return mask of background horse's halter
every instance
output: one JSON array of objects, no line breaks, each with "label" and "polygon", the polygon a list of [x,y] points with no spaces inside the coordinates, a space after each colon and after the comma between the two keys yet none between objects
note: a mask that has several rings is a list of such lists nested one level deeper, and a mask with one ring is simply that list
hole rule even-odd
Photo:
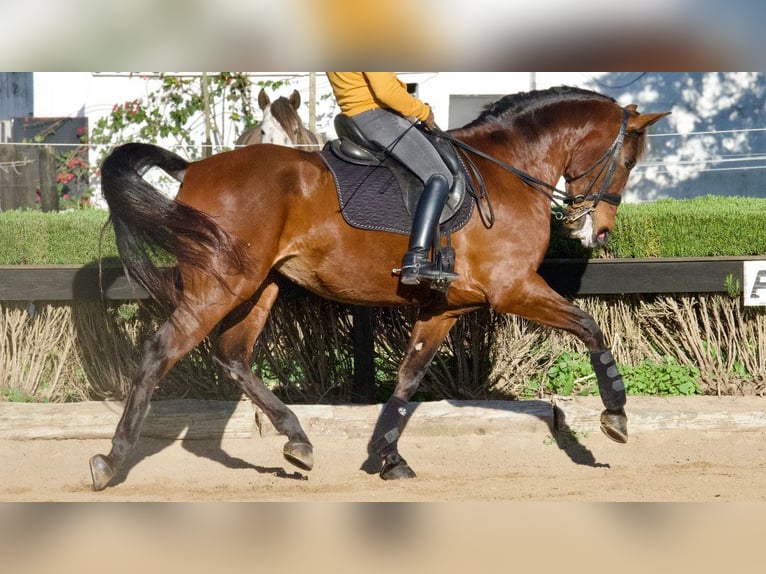
[{"label": "background horse's halter", "polygon": [[[607,192],[616,168],[617,161],[625,138],[628,134],[627,129],[629,111],[623,108],[621,126],[618,134],[610,146],[596,162],[577,176],[564,176],[565,182],[568,184],[581,178],[600,167],[584,193],[575,196],[543,181],[459,140],[444,132],[436,134],[452,143],[463,150],[488,160],[519,177],[525,184],[542,194],[559,207],[567,206],[567,215],[557,212],[553,215],[558,219],[570,223],[594,211],[600,200],[619,207],[621,195]],[[479,183],[481,189],[480,196],[489,203],[489,198],[484,180],[473,162],[467,157],[475,178]],[[606,173],[598,192],[592,192],[593,186],[606,169]],[[490,215],[487,226],[491,228],[494,218],[490,203]],[[586,202],[591,202],[590,206],[576,207]]]}]

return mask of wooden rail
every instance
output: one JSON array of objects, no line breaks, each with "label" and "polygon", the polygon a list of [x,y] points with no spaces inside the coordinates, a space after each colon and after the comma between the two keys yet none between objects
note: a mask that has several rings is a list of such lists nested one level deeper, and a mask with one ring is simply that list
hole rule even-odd
[{"label": "wooden rail", "polygon": [[[612,259],[577,260],[573,259],[554,259],[544,261],[539,272],[555,290],[567,296],[584,296],[630,294],[707,293],[726,293],[727,277],[743,282],[743,262],[747,260],[760,260],[764,257],[718,257],[712,258]],[[0,301],[60,301],[105,299],[126,300],[146,298],[147,294],[142,288],[126,279],[121,266],[111,263],[101,266],[95,263],[84,265],[20,266],[0,266]]]},{"label": "wooden rail", "polygon": [[35,265],[13,266],[0,266],[0,301],[54,301],[97,300],[102,298],[116,300],[144,299],[148,294],[138,285],[127,280],[121,266],[108,265],[101,268],[96,264],[86,265],[59,265],[39,266]]},{"label": "wooden rail", "polygon": [[743,262],[750,260],[764,260],[762,256],[752,257],[665,258],[568,260],[564,259],[545,260],[540,268],[540,273],[552,288],[565,295],[591,296],[596,295],[696,293],[727,293],[727,278],[743,282]]}]

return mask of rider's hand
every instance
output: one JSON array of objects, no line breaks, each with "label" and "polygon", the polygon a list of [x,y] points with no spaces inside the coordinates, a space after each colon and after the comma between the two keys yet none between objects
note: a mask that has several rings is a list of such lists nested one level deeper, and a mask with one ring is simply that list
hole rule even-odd
[{"label": "rider's hand", "polygon": [[429,114],[427,118],[423,122],[424,126],[428,129],[432,131],[437,131],[438,128],[435,122],[433,111],[429,109]]}]

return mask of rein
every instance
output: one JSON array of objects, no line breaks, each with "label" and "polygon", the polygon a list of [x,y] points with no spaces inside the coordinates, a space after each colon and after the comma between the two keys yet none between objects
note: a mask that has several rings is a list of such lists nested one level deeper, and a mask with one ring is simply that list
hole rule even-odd
[{"label": "rein", "polygon": [[[621,127],[614,141],[601,157],[592,165],[579,175],[573,177],[563,176],[568,184],[589,174],[601,166],[585,192],[576,196],[547,183],[450,135],[440,131],[437,135],[463,150],[492,162],[518,177],[525,184],[543,195],[559,207],[567,206],[571,208],[591,200],[591,206],[579,209],[574,213],[566,216],[559,212],[553,212],[556,219],[572,222],[594,211],[600,200],[618,207],[622,199],[619,194],[608,193],[607,190],[614,174],[618,157],[627,133],[628,111],[623,108]],[[473,162],[467,157],[475,178],[480,182],[481,198],[486,198],[491,212],[488,192],[483,178]],[[606,169],[606,174],[598,192],[592,192],[593,186]],[[485,222],[489,228],[494,217],[491,213],[489,225]]]}]

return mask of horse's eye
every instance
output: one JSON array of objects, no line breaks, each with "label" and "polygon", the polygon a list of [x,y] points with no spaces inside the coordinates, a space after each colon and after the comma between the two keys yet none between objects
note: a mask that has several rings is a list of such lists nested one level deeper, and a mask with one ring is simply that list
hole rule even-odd
[{"label": "horse's eye", "polygon": [[630,170],[634,168],[636,164],[636,162],[634,160],[630,159],[626,159],[624,163],[626,169]]}]

